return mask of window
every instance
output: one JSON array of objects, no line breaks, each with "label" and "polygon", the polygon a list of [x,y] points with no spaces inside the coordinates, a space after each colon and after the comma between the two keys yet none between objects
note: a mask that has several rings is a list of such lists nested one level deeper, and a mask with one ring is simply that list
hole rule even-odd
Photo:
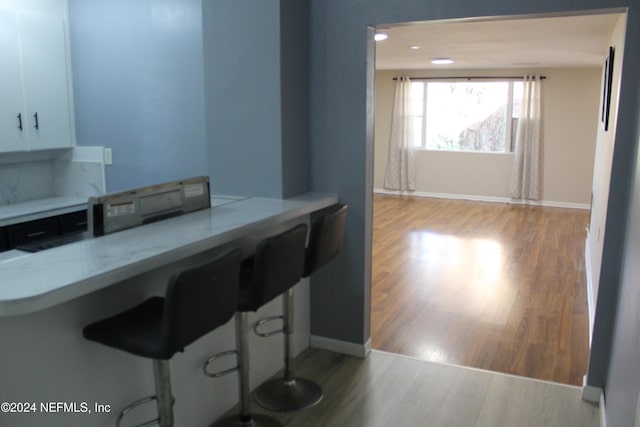
[{"label": "window", "polygon": [[512,151],[522,98],[522,82],[504,81],[467,81],[463,82],[443,81],[412,81],[412,108],[414,143],[416,147],[431,150],[469,151],[492,152],[508,152]]}]

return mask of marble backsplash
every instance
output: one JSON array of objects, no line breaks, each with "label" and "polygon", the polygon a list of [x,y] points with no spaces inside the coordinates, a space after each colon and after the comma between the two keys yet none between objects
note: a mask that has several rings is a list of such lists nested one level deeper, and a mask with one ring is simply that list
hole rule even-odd
[{"label": "marble backsplash", "polygon": [[53,183],[55,195],[74,196],[87,198],[104,194],[105,191],[103,183],[103,165],[99,163],[75,161],[70,162],[66,161],[55,161],[53,165]]},{"label": "marble backsplash", "polygon": [[88,197],[105,193],[104,166],[102,159],[102,147],[78,147],[60,158],[46,159],[40,159],[32,161],[22,161],[18,163],[0,163],[0,206],[12,204],[38,199],[63,196]]},{"label": "marble backsplash", "polygon": [[38,161],[31,163],[22,163],[16,164],[0,165],[0,205],[4,205],[41,198],[51,197],[55,195],[53,176],[53,161]]}]

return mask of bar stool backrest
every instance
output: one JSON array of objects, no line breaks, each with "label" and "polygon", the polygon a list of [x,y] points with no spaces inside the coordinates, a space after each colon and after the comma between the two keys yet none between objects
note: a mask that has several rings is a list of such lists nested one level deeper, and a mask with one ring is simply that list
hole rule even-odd
[{"label": "bar stool backrest", "polygon": [[241,254],[237,248],[223,254],[211,261],[182,270],[174,274],[170,279],[166,293],[162,335],[162,345],[169,349],[181,349],[216,328],[226,323],[235,313],[238,299],[239,277]]},{"label": "bar stool backrest", "polygon": [[247,293],[248,298],[240,304],[240,311],[254,311],[283,293],[300,281],[304,266],[305,244],[308,227],[306,224],[300,224],[293,228],[274,236],[263,239],[258,243],[253,260],[252,276],[250,292]]},{"label": "bar stool backrest", "polygon": [[330,208],[327,212],[313,221],[311,228],[308,247],[306,251],[305,268],[303,277],[307,277],[325,265],[334,258],[339,253],[342,248],[344,239],[344,232],[348,205],[344,204],[336,204]]}]

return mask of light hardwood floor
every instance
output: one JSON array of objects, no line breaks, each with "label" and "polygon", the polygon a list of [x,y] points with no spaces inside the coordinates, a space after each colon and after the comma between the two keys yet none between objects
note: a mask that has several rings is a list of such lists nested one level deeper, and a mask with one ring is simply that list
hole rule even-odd
[{"label": "light hardwood floor", "polygon": [[277,418],[287,427],[403,427],[413,426],[480,427],[594,427],[599,426],[599,410],[593,405],[581,400],[581,390],[576,387],[424,361],[374,350],[365,360],[317,349],[308,349],[294,361],[294,368],[297,375],[314,380],[322,386],[325,396],[318,405],[307,410],[283,414],[269,413],[253,404],[254,412],[267,413]]},{"label": "light hardwood floor", "polygon": [[423,198],[374,195],[372,297],[372,334],[373,348],[427,360],[466,366],[568,384],[581,385],[587,367],[588,351],[588,318],[584,266],[584,241],[589,212],[585,210],[516,206],[512,205]]}]

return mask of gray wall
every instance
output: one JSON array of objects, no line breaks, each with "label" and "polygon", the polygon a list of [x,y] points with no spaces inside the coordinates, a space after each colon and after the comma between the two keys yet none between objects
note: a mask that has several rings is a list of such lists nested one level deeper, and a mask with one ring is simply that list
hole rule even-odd
[{"label": "gray wall", "polygon": [[272,197],[288,197],[307,191],[309,187],[308,94],[308,2],[290,0],[258,2],[250,0],[220,2],[203,1],[204,64],[208,152],[208,168],[214,192],[220,194]]},{"label": "gray wall", "polygon": [[620,299],[616,320],[616,325],[606,390],[608,425],[613,426],[632,426],[640,389],[640,371],[637,366],[640,359],[640,335],[639,331],[640,311],[640,266],[638,262],[640,255],[640,164],[636,156],[636,160],[627,233],[627,241],[624,253]]},{"label": "gray wall", "polygon": [[308,191],[310,186],[309,155],[309,38],[310,9],[308,0],[281,0],[280,20],[281,24],[280,56],[281,76],[282,148],[282,191],[284,198]]},{"label": "gray wall", "polygon": [[[339,193],[351,206],[345,249],[336,262],[312,279],[312,334],[363,344],[369,337],[369,316],[371,205],[371,176],[372,162],[368,161],[372,144],[368,111],[372,102],[373,79],[366,79],[374,64],[367,57],[367,26],[386,23],[516,14],[553,13],[589,9],[629,7],[629,12],[620,102],[620,115],[617,128],[606,232],[606,236],[589,371],[589,384],[605,387],[618,297],[630,184],[637,142],[636,126],[638,102],[638,76],[640,72],[640,58],[633,53],[640,50],[640,3],[629,0],[585,0],[578,3],[571,0],[539,0],[476,2],[457,0],[407,0],[391,3],[384,0],[312,0],[311,18],[311,181],[313,190]],[[636,369],[636,366],[626,366],[621,369]]]},{"label": "gray wall", "polygon": [[76,133],[78,145],[102,145],[113,148],[113,165],[106,168],[107,190],[113,191],[196,175],[203,175],[207,173],[205,134],[203,86],[201,0],[167,0],[148,2],[121,0],[69,0],[70,37],[74,90]]},{"label": "gray wall", "polygon": [[223,194],[276,197],[280,196],[282,163],[281,154],[280,69],[279,63],[280,47],[280,24],[279,1],[258,2],[250,0],[226,1],[205,1],[203,7],[204,60],[208,159],[208,166],[213,192]]},{"label": "gray wall", "polygon": [[113,166],[107,167],[107,190],[113,191],[196,175],[210,175],[213,193],[250,196],[287,197],[309,190],[309,2],[290,0],[260,2],[241,0],[230,2],[190,0],[164,0],[151,2],[94,0],[70,0],[69,10],[77,141],[79,145],[102,145],[113,148]]}]

